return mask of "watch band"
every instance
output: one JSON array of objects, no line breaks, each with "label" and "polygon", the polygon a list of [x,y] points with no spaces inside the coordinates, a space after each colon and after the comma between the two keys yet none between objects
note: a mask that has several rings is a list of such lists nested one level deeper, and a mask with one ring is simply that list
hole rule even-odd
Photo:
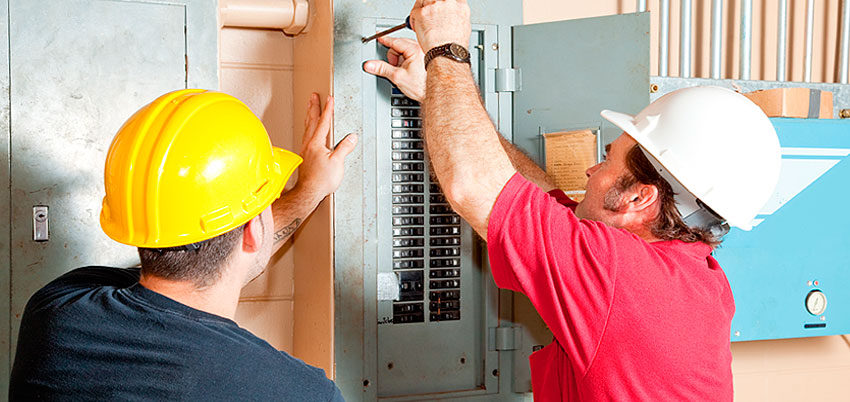
[{"label": "watch band", "polygon": [[431,60],[438,57],[446,57],[457,62],[471,64],[468,50],[464,47],[456,43],[448,43],[431,49],[425,54],[424,63],[426,69]]}]

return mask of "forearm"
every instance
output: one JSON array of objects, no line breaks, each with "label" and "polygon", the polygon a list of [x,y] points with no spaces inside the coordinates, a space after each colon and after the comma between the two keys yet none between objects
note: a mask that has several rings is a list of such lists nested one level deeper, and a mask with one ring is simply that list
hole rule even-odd
[{"label": "forearm", "polygon": [[274,223],[273,248],[273,252],[277,252],[285,242],[298,228],[301,224],[315,209],[324,197],[323,195],[312,192],[297,185],[293,189],[282,194],[281,197],[272,204],[272,211]]},{"label": "forearm", "polygon": [[512,165],[499,141],[499,135],[482,105],[468,65],[443,58],[436,58],[428,66],[424,110],[425,138],[433,166],[445,194],[454,209],[485,239],[489,215],[494,203],[504,185],[516,171]]},{"label": "forearm", "polygon": [[503,137],[499,136],[501,144],[515,169],[524,177],[528,180],[534,183],[544,191],[549,192],[557,187],[551,177],[523,152],[513,144]]}]

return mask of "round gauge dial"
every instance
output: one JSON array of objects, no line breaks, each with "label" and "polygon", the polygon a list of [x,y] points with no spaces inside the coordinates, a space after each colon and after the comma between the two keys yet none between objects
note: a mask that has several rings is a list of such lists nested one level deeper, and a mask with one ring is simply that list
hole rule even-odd
[{"label": "round gauge dial", "polygon": [[823,314],[827,306],[827,299],[826,295],[822,292],[818,290],[814,290],[807,294],[805,303],[807,309],[810,314],[815,315],[819,315]]}]

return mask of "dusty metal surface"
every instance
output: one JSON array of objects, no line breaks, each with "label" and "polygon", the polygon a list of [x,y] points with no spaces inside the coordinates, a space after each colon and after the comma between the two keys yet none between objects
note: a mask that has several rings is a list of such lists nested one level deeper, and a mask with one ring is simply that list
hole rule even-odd
[{"label": "dusty metal surface", "polygon": [[9,82],[8,1],[1,1],[0,6],[0,184],[0,211],[2,215],[0,227],[0,296],[0,340],[0,395],[7,395],[10,364],[10,250],[10,194],[9,190],[10,178],[9,173],[10,149]]},{"label": "dusty metal surface", "polygon": [[[103,194],[103,166],[106,151],[115,132],[134,111],[165,92],[190,86],[217,89],[217,7],[210,2],[199,0],[173,1],[55,1],[13,2],[9,9],[10,54],[10,63],[11,79],[11,127],[10,131],[11,185],[10,225],[11,231],[11,333],[3,339],[10,339],[13,350],[22,312],[29,297],[40,287],[68,270],[87,265],[128,266],[137,262],[135,248],[118,244],[105,236],[98,225]],[[50,241],[33,242],[32,209],[35,204],[50,207]]]},{"label": "dusty metal surface", "polygon": [[818,89],[822,91],[828,91],[833,93],[834,118],[838,118],[841,110],[850,108],[850,85],[845,84],[827,83],[787,82],[773,81],[743,80],[693,78],[661,77],[652,76],[649,82],[658,86],[658,91],[650,95],[652,101],[665,94],[677,89],[695,86],[718,86],[744,92],[748,92],[765,89],[800,87]]}]

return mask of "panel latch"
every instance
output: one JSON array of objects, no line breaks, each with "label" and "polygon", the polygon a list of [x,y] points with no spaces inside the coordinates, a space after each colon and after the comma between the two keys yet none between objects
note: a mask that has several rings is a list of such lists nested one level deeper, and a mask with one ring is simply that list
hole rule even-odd
[{"label": "panel latch", "polygon": [[519,337],[521,336],[520,327],[497,327],[493,328],[489,328],[488,350],[496,350],[500,351],[505,350],[517,350],[516,346],[519,342]]},{"label": "panel latch", "polygon": [[495,69],[495,88],[496,92],[516,92],[522,90],[521,79],[521,69],[505,68],[503,69]]}]

